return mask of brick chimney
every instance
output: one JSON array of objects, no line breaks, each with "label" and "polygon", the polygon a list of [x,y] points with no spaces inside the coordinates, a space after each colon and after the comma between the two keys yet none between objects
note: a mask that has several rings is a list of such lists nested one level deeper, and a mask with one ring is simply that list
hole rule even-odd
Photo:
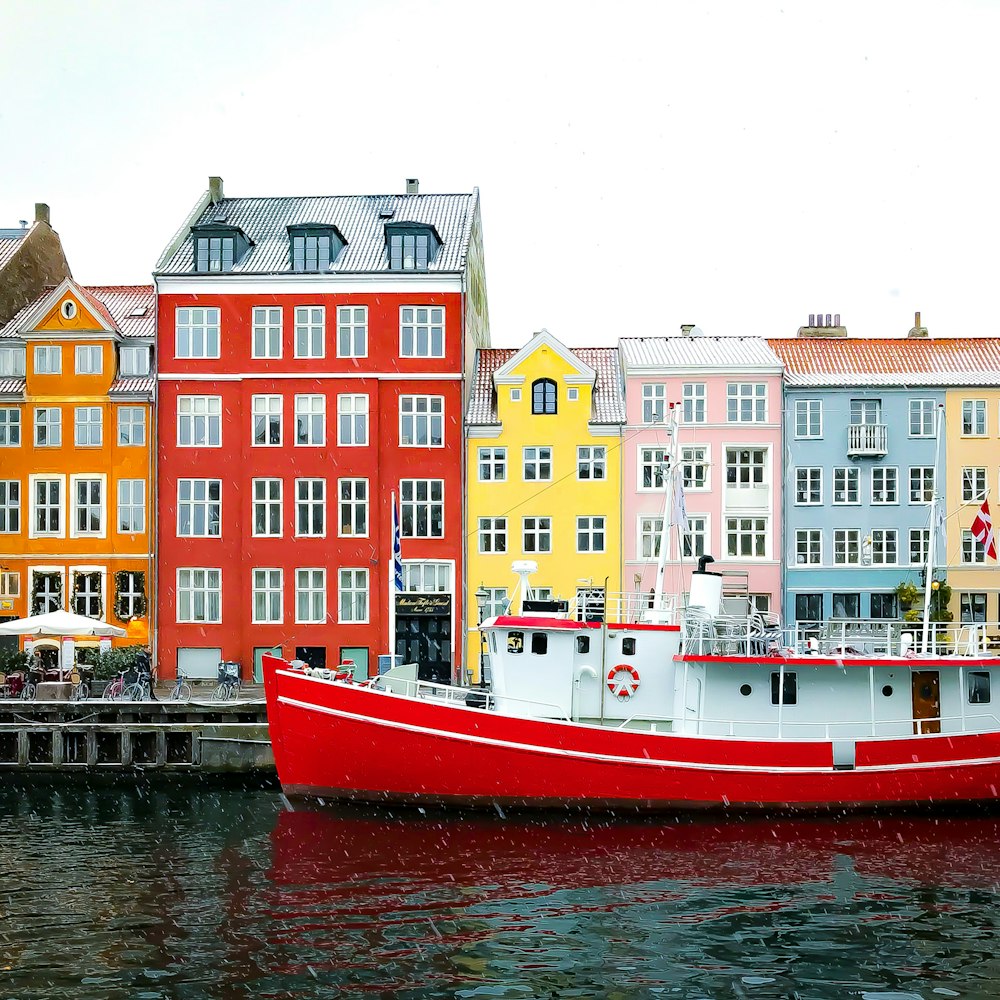
[{"label": "brick chimney", "polygon": [[50,225],[50,212],[49,205],[44,203],[35,203],[35,216],[34,220],[36,223],[43,222]]},{"label": "brick chimney", "polygon": [[209,193],[210,201],[212,205],[218,204],[224,198],[223,187],[223,178],[216,176],[209,176]]},{"label": "brick chimney", "polygon": [[419,194],[419,180],[416,178],[406,178],[406,195],[415,195]]},{"label": "brick chimney", "polygon": [[680,328],[683,336],[687,337],[691,337],[691,332],[694,328],[695,324],[681,324]]},{"label": "brick chimney", "polygon": [[915,311],[914,325],[907,334],[908,338],[929,338],[928,328],[921,326],[921,315],[919,311]]},{"label": "brick chimney", "polygon": [[840,314],[827,314],[818,313],[809,315],[807,324],[798,328],[797,337],[802,338],[846,338],[848,334],[845,326],[841,325],[841,319]]}]

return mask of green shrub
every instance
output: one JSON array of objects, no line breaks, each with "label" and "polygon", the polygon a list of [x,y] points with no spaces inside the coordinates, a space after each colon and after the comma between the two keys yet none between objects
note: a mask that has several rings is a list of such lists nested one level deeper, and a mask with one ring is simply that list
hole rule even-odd
[{"label": "green shrub", "polygon": [[8,674],[26,669],[29,659],[28,655],[22,651],[15,648],[16,649],[0,649],[0,673]]},{"label": "green shrub", "polygon": [[142,648],[142,643],[133,645],[114,647],[110,650],[100,654],[94,667],[94,677],[98,680],[109,680],[115,677],[122,671],[130,669],[134,666],[137,657]]}]

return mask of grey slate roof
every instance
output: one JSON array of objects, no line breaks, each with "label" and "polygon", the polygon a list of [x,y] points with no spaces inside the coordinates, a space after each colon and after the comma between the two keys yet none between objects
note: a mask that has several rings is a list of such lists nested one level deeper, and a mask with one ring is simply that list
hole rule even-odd
[{"label": "grey slate roof", "polygon": [[[291,268],[288,225],[315,223],[335,225],[347,242],[330,273],[378,272],[388,270],[385,234],[385,223],[418,222],[432,224],[443,243],[429,272],[458,272],[464,269],[472,224],[478,200],[478,190],[469,194],[357,195],[288,197],[225,198],[205,209],[193,224],[202,225],[221,221],[240,228],[253,245],[231,273],[265,273],[288,272]],[[193,238],[189,232],[176,250],[157,270],[157,274],[193,274]],[[382,218],[380,213],[390,211],[392,218]]]},{"label": "grey slate roof", "polygon": [[[597,373],[593,396],[591,423],[625,423],[625,404],[618,351],[613,348],[578,348],[569,350],[581,361],[592,367]],[[497,424],[497,403],[493,377],[496,371],[518,353],[518,349],[493,348],[478,350],[466,421],[471,424]]]},{"label": "grey slate roof", "polygon": [[8,376],[4,377],[0,377],[0,395],[18,394],[23,395],[26,389],[26,378],[22,376]]},{"label": "grey slate roof", "polygon": [[778,375],[783,364],[764,338],[744,337],[669,336],[671,337],[656,337],[622,338],[620,341],[626,376],[631,368],[715,368],[731,370],[745,368],[771,368]]},{"label": "grey slate roof", "polygon": [[109,395],[147,396],[152,397],[156,381],[155,376],[150,376],[130,377],[132,376],[119,377],[114,380],[109,388]]},{"label": "grey slate roof", "polygon": [[[89,300],[88,305],[101,314],[106,321],[125,338],[155,339],[155,296],[153,285],[133,286],[80,286]],[[0,339],[20,336],[22,322],[41,300],[52,292],[54,286],[49,286],[34,300],[18,312],[0,331]],[[132,313],[141,311],[141,315],[133,317]]]}]

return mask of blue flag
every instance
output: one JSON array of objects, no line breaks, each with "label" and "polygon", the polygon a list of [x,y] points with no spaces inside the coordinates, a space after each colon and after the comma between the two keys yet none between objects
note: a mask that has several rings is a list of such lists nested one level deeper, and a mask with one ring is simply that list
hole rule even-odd
[{"label": "blue flag", "polygon": [[393,496],[392,509],[393,559],[394,591],[403,592],[403,569],[401,555],[401,532],[399,510]]}]

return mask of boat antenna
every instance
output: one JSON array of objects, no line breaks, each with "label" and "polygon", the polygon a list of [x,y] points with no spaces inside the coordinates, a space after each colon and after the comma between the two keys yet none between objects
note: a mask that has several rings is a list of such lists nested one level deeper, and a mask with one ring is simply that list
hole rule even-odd
[{"label": "boat antenna", "polygon": [[674,402],[670,402],[665,417],[665,430],[667,441],[664,458],[664,505],[660,538],[660,545],[652,606],[651,610],[655,620],[662,621],[662,606],[665,568],[670,537],[670,531],[673,508],[673,479],[676,465],[677,443],[677,409]]},{"label": "boat antenna", "polygon": [[924,603],[922,637],[922,651],[926,654],[930,643],[930,609],[932,590],[934,551],[940,526],[939,521],[944,522],[944,507],[939,508],[940,498],[939,491],[941,478],[940,473],[942,433],[944,421],[944,404],[938,404],[936,428],[934,479],[929,514],[930,525],[924,571]]}]

